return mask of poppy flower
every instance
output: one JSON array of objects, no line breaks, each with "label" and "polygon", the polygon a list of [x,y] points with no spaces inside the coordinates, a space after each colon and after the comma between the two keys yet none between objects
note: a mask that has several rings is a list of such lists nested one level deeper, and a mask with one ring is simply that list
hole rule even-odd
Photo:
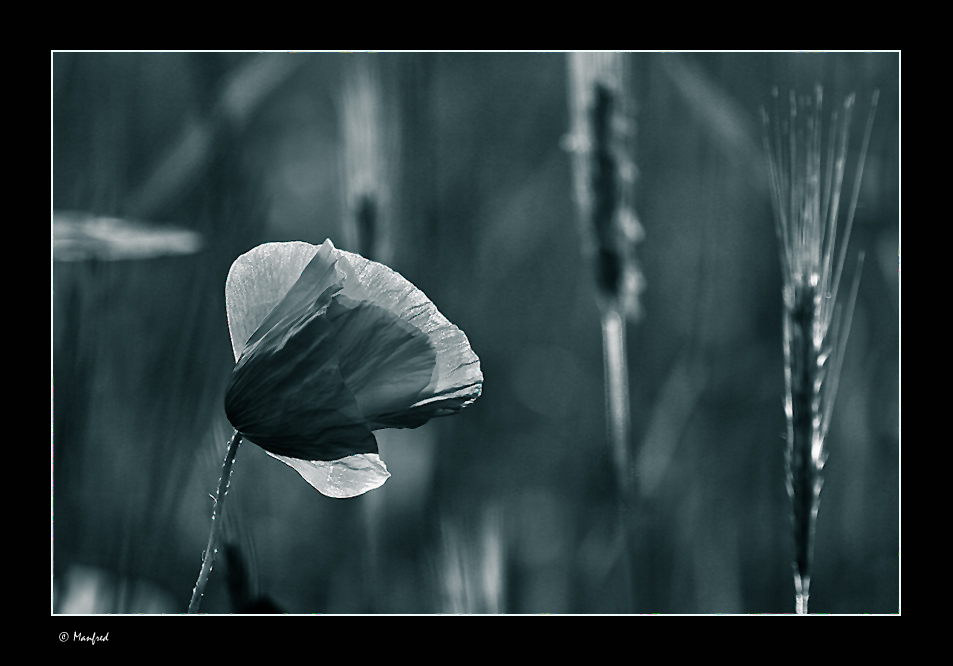
[{"label": "poppy flower", "polygon": [[434,417],[454,414],[480,396],[482,388],[481,366],[464,333],[446,319],[419,289],[388,267],[334,247],[329,239],[319,246],[301,242],[269,243],[256,247],[234,261],[226,281],[226,309],[236,363],[226,388],[225,409],[229,421],[239,433],[300,473],[314,487],[330,497],[352,497],[381,486],[390,475],[379,455],[374,430],[391,427],[417,428]]}]

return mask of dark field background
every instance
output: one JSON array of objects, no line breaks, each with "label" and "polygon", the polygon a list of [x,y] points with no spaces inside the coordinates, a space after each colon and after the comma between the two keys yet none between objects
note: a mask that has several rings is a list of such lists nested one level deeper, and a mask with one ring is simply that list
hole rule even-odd
[{"label": "dark field background", "polygon": [[812,613],[897,613],[900,605],[899,346],[899,54],[631,54],[637,111],[635,208],[646,233],[636,252],[646,281],[642,318],[628,327],[632,431],[641,494],[635,514],[634,595],[620,581],[622,571],[605,423],[600,322],[590,270],[583,260],[571,188],[570,157],[560,144],[569,127],[566,55],[554,53],[255,54],[251,53],[53,53],[52,58],[52,209],[121,216],[193,229],[205,239],[201,253],[133,261],[53,263],[53,612],[184,612],[200,567],[221,460],[231,431],[221,405],[232,358],[224,306],[224,277],[236,256],[264,241],[331,239],[346,250],[341,170],[341,89],[356,61],[371,58],[381,74],[381,108],[401,157],[389,172],[390,265],[423,290],[468,336],[485,374],[483,397],[460,414],[412,431],[378,431],[382,456],[393,475],[381,489],[348,501],[322,497],[291,469],[247,442],[239,450],[226,510],[226,528],[239,556],[217,561],[201,610],[224,614],[237,608],[227,582],[243,563],[250,591],[293,613],[619,613],[788,613],[794,606],[787,496],[784,489],[780,270],[761,145],[760,109],[774,86],[809,93],[818,81],[831,102],[857,92],[851,159],[855,159],[873,90],[881,92],[849,254],[866,251],[866,260],[828,442],[830,453],[818,522]]}]

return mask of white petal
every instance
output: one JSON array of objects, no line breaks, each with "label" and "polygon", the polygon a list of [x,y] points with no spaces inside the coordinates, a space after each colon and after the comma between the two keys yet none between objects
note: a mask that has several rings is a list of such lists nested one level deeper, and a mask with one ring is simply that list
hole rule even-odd
[{"label": "white petal", "polygon": [[358,454],[334,461],[307,461],[273,454],[269,454],[293,468],[311,485],[324,495],[334,498],[348,498],[357,496],[379,487],[389,478],[390,474],[378,454]]},{"label": "white petal", "polygon": [[302,272],[317,252],[320,247],[299,241],[292,242],[268,243],[256,247],[237,258],[233,263],[227,276],[225,289],[227,317],[234,355],[237,362],[247,341],[271,311],[288,292],[300,277]]}]

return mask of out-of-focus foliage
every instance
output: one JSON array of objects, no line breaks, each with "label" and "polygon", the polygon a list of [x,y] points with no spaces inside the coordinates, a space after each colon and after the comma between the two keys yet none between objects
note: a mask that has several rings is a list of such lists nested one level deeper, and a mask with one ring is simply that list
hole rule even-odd
[{"label": "out-of-focus foliage", "polygon": [[[590,272],[582,262],[565,136],[569,129],[565,54],[429,53],[425,54],[55,53],[53,59],[53,208],[193,229],[205,239],[201,253],[136,261],[53,263],[53,339],[56,610],[67,607],[66,572],[92,567],[152,585],[187,606],[207,535],[212,493],[228,436],[221,398],[233,363],[222,290],[231,261],[260,242],[294,240],[345,245],[340,104],[352,58],[375,58],[381,95],[400,127],[400,166],[388,182],[388,263],[427,294],[468,337],[485,376],[483,397],[458,416],[408,431],[380,431],[379,446],[393,477],[378,490],[344,502],[324,497],[255,447],[241,447],[235,468],[224,525],[259,593],[289,612],[431,612],[471,608],[523,613],[611,612],[624,608],[605,424],[599,315]],[[645,233],[636,253],[645,280],[640,321],[628,328],[633,445],[643,494],[636,509],[635,610],[650,612],[792,612],[788,503],[784,491],[780,272],[758,118],[774,86],[811,91],[820,82],[832,100],[856,91],[861,116],[875,87],[881,95],[847,261],[862,248],[867,256],[831,426],[811,600],[813,612],[896,612],[899,606],[899,184],[899,54],[633,54],[630,68],[637,104],[634,207]],[[212,576],[202,610],[227,613],[234,608],[224,576]],[[471,580],[464,603],[452,581]],[[487,570],[500,580],[478,582]]]}]

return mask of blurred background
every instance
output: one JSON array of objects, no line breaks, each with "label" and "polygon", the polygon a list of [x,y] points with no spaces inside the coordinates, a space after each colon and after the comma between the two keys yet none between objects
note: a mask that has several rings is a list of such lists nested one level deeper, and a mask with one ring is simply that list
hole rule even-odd
[{"label": "blurred background", "polygon": [[[225,512],[229,550],[217,560],[201,610],[228,614],[262,600],[290,613],[792,613],[792,543],[783,465],[784,431],[780,269],[763,153],[760,111],[775,87],[809,93],[820,82],[829,101],[857,92],[850,158],[856,160],[873,90],[881,91],[846,268],[861,249],[866,258],[828,443],[830,452],[818,520],[812,613],[894,613],[899,611],[899,53],[634,53],[627,56],[634,100],[634,207],[645,234],[635,251],[645,283],[640,317],[627,326],[632,446],[640,493],[630,520],[632,586],[619,584],[625,575],[604,409],[602,339],[592,271],[582,251],[565,138],[570,128],[567,55],[559,53],[52,53],[52,207],[57,249],[52,263],[53,467],[53,612],[185,612],[207,540],[214,492],[231,429],[221,406],[232,357],[224,306],[224,280],[233,259],[263,241],[325,241],[385,262],[423,290],[469,338],[485,375],[483,397],[458,415],[414,430],[377,431],[381,454],[393,475],[382,488],[352,500],[332,500],[312,489],[296,472],[247,442],[239,450]],[[374,192],[372,226],[366,226],[368,192]],[[96,226],[88,216],[118,220]]]}]

